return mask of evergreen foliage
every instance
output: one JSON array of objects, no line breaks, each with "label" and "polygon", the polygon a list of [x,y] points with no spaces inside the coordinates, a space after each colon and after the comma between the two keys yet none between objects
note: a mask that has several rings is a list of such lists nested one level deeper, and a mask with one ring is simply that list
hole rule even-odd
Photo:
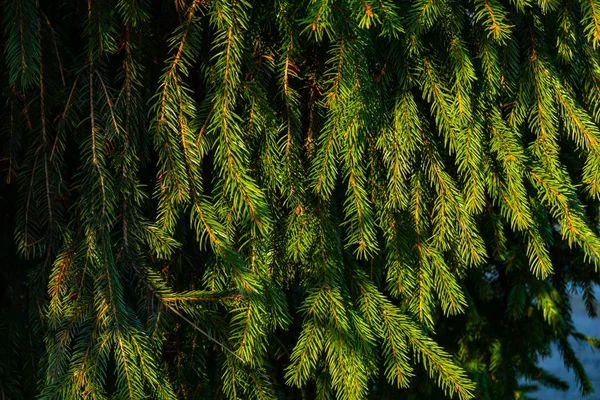
[{"label": "evergreen foliage", "polygon": [[594,390],[572,347],[572,339],[600,348],[599,342],[576,331],[571,318],[569,295],[582,295],[591,317],[597,313],[593,287],[599,283],[600,245],[600,4],[593,0],[273,0],[58,0],[2,0],[2,67],[0,222],[0,397],[8,399],[396,399],[526,399],[536,383],[565,390],[567,384],[541,368],[538,361],[557,345],[566,366],[575,372],[582,395]]}]

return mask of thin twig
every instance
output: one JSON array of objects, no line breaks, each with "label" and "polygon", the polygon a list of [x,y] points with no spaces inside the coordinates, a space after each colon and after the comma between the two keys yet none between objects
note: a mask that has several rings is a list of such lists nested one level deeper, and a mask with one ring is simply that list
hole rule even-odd
[{"label": "thin twig", "polygon": [[144,279],[144,275],[136,265],[132,264],[133,268],[137,274],[141,276],[144,281],[146,285],[153,294],[164,307],[167,308],[178,316],[186,322],[196,330],[213,342],[231,354],[244,363],[246,362],[226,345],[220,342],[211,336],[211,335],[185,316],[172,306],[166,303],[162,298],[156,291],[154,287]]}]

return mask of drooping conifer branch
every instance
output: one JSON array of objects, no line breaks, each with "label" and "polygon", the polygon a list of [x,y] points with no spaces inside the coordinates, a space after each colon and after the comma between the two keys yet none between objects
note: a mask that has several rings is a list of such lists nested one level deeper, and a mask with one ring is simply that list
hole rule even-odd
[{"label": "drooping conifer branch", "polygon": [[583,394],[592,387],[570,341],[574,338],[598,348],[598,343],[576,331],[570,312],[570,292],[580,289],[588,312],[594,316],[596,304],[592,288],[599,283],[600,115],[599,11],[596,0],[425,0],[275,1],[173,0],[71,1],[7,0],[3,1],[3,59],[0,90],[7,102],[0,112],[0,211],[0,255],[12,268],[0,270],[0,391],[5,398],[188,399],[426,398],[501,399],[526,396],[523,379],[562,389],[567,385],[538,365],[552,344],[559,346],[565,364],[574,369]]}]

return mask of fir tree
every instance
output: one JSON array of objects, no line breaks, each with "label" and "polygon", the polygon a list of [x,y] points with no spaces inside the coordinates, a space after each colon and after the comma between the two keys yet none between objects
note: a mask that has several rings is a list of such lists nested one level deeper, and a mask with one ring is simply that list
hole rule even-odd
[{"label": "fir tree", "polygon": [[556,344],[567,367],[575,371],[582,395],[594,390],[570,343],[571,338],[600,348],[599,342],[576,331],[571,318],[569,295],[575,291],[584,298],[590,316],[595,316],[600,252],[600,4],[593,0],[348,0],[255,0],[3,0],[1,145],[0,241],[0,395],[7,399],[396,399],[497,399],[526,398],[534,383],[564,389],[567,384],[540,367],[539,361]]}]

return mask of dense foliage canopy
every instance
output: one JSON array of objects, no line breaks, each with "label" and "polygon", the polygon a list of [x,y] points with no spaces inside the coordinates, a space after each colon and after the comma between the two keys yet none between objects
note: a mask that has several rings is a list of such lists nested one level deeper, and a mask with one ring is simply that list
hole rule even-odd
[{"label": "dense foliage canopy", "polygon": [[532,382],[564,389],[566,383],[540,368],[539,361],[555,344],[568,367],[575,371],[582,394],[593,389],[572,348],[572,339],[599,344],[576,330],[571,322],[569,292],[582,294],[591,315],[595,315],[594,285],[599,282],[600,110],[600,1],[588,0],[2,0],[2,22],[0,197],[0,398],[5,399],[310,399],[350,399],[525,398]]}]

